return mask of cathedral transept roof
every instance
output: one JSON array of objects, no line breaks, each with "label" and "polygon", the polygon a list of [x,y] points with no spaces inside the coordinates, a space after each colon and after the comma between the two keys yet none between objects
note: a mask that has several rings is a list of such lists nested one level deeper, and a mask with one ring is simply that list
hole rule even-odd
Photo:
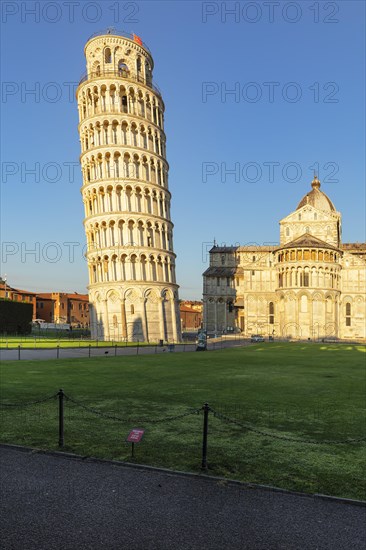
[{"label": "cathedral transept roof", "polygon": [[303,247],[310,248],[324,248],[336,250],[340,249],[308,233],[305,233],[299,237],[290,242],[289,242],[282,246],[278,248],[278,250],[288,248],[298,248],[296,247],[303,248]]}]

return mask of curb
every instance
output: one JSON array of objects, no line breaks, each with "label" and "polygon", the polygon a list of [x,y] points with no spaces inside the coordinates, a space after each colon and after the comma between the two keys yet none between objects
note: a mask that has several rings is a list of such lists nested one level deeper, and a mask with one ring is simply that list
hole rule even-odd
[{"label": "curb", "polygon": [[299,497],[325,500],[336,503],[357,506],[366,508],[366,501],[333,496],[319,493],[305,493],[297,491],[293,491],[269,485],[251,483],[222,477],[215,476],[205,473],[201,473],[186,472],[172,469],[141,464],[137,464],[109,459],[105,459],[89,456],[84,456],[62,451],[52,451],[12,444],[0,443],[0,449],[3,448],[33,454],[37,454],[86,462],[96,463],[136,469],[150,472],[163,473],[173,476],[186,477],[193,479],[216,483],[220,482],[230,486],[237,486],[247,490],[259,490],[296,496]]}]

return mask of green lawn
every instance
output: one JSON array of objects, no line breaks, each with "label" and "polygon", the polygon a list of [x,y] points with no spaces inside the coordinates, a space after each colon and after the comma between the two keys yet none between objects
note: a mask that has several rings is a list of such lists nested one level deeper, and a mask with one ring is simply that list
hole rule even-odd
[{"label": "green lawn", "polygon": [[[109,357],[52,361],[3,362],[1,368],[1,400],[8,403],[23,402],[56,392],[60,387],[70,396],[97,410],[121,417],[122,422],[104,419],[67,401],[65,405],[65,450],[84,455],[130,461],[130,446],[124,442],[130,428],[143,426],[146,430],[143,442],[136,447],[135,462],[189,471],[200,471],[203,415],[193,414],[181,419],[154,424],[152,420],[179,414],[208,402],[213,409],[233,419],[276,435],[318,441],[317,445],[302,444],[263,436],[209,414],[208,457],[209,473],[247,481],[313,493],[319,492],[338,496],[366,499],[365,468],[365,443],[341,445],[321,443],[326,440],[340,440],[365,437],[366,401],[366,347],[346,345],[264,343],[257,345],[213,352],[142,356]],[[1,408],[2,424],[2,441],[49,449],[57,449],[57,401],[20,409]]]},{"label": "green lawn", "polygon": [[142,342],[138,344],[137,342],[127,342],[101,341],[86,339],[81,339],[78,337],[74,339],[70,338],[68,339],[64,337],[58,338],[26,336],[22,337],[3,337],[0,341],[0,349],[17,349],[19,345],[23,349],[55,348],[58,346],[61,348],[86,348],[90,345],[92,347],[109,347],[117,344],[118,347],[133,346],[144,346],[149,344]]}]

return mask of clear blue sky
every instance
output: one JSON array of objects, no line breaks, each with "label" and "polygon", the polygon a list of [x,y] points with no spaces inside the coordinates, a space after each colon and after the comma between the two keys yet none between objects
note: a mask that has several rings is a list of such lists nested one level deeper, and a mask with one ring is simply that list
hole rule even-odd
[{"label": "clear blue sky", "polygon": [[[322,187],[343,215],[343,242],[365,241],[365,5],[363,1],[317,2],[272,3],[224,2],[120,2],[102,1],[73,3],[74,13],[62,2],[18,2],[2,2],[2,75],[3,83],[1,136],[2,140],[2,275],[7,274],[9,284],[36,291],[86,291],[87,271],[81,248],[85,245],[80,169],[75,166],[73,182],[66,163],[77,164],[80,152],[77,109],[73,94],[69,97],[70,83],[77,82],[85,70],[84,45],[90,35],[109,26],[138,34],[151,49],[155,62],[154,80],[161,88],[166,106],[166,122],[175,250],[177,254],[177,274],[181,298],[200,299],[202,294],[202,272],[208,267],[203,253],[216,236],[218,243],[235,244],[278,242],[278,221],[296,208],[298,202],[310,188],[313,166],[318,162]],[[25,171],[35,167],[39,163],[40,180]],[[237,176],[223,173],[235,167],[241,171]],[[232,15],[226,12],[237,4],[241,10]],[[34,15],[25,11],[25,7],[40,11]],[[225,95],[225,90],[234,90],[240,95]],[[275,163],[271,178],[269,163]],[[36,96],[25,92],[36,88]],[[35,255],[24,253],[36,249]]]}]

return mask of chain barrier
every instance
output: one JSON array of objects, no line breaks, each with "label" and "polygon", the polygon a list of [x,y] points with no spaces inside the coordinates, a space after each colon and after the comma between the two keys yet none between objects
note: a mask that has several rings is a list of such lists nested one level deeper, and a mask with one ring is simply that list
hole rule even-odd
[{"label": "chain barrier", "polygon": [[36,400],[28,402],[22,403],[4,403],[0,402],[0,407],[6,407],[21,408],[30,406],[46,402],[47,401],[54,399],[58,397],[58,393],[55,393],[55,394]]},{"label": "chain barrier", "polygon": [[64,395],[65,399],[87,411],[91,413],[99,416],[113,421],[124,422],[139,424],[156,424],[164,422],[172,421],[178,419],[191,415],[200,413],[201,409],[193,409],[183,413],[177,415],[164,417],[159,419],[141,419],[135,420],[128,418],[122,418],[108,413],[104,413],[93,408],[89,407],[65,394]]},{"label": "chain barrier", "polygon": [[[305,439],[276,434],[253,426],[248,423],[239,421],[229,417],[215,410],[207,405],[207,411],[211,413],[217,418],[222,421],[234,425],[262,436],[284,441],[313,445],[343,445],[360,443],[366,441],[366,436],[358,438],[350,438],[342,440],[327,440],[317,441],[309,439]],[[90,413],[94,414],[102,418],[114,421],[139,424],[157,424],[181,419],[194,414],[199,415],[206,407],[202,407],[195,409],[193,408],[183,413],[175,415],[171,415],[155,419],[151,418],[139,419],[122,418],[122,417],[100,411],[92,407],[90,407],[62,392],[64,398],[68,401]],[[49,396],[28,402],[20,403],[4,403],[0,402],[0,407],[18,408],[22,408],[44,403],[60,396],[60,391]]]},{"label": "chain barrier", "polygon": [[321,441],[309,440],[298,438],[294,438],[271,433],[254,427],[249,424],[240,422],[225,415],[216,411],[210,407],[210,412],[212,412],[214,416],[223,421],[234,424],[240,427],[266,437],[292,442],[315,445],[328,444],[334,445],[345,444],[350,444],[359,443],[366,440],[366,436],[360,438],[354,439],[349,438],[345,440],[323,440]]}]

